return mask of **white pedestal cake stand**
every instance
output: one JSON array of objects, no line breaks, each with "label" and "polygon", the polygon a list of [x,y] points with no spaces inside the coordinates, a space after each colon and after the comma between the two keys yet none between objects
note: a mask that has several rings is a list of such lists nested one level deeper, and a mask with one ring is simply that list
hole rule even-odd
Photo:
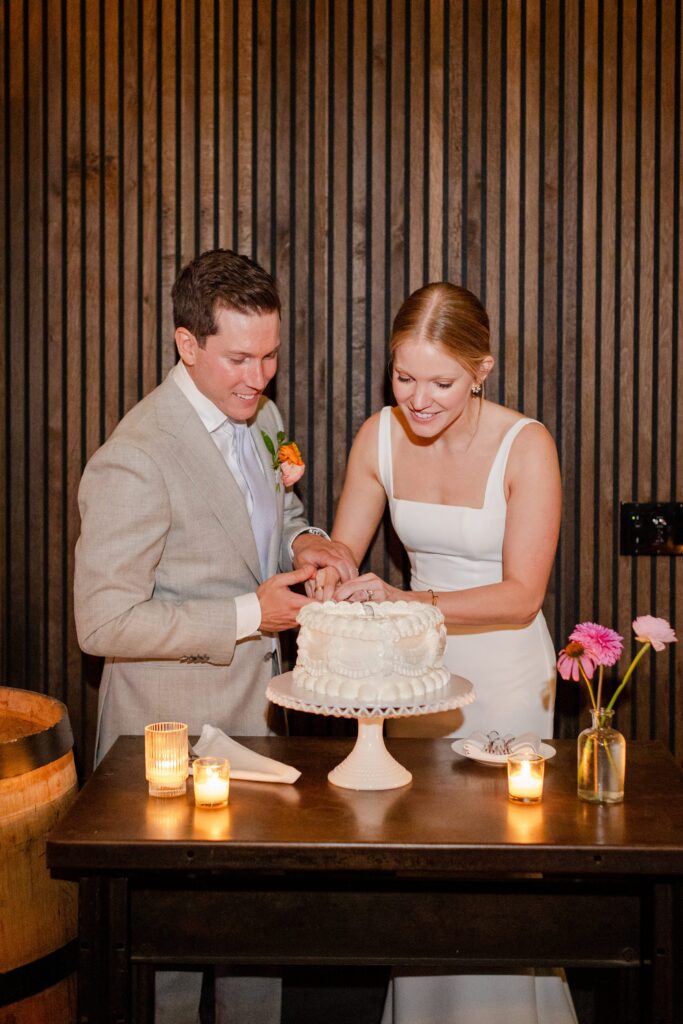
[{"label": "white pedestal cake stand", "polygon": [[472,702],[475,698],[472,682],[452,674],[450,683],[437,692],[428,703],[418,703],[418,698],[400,700],[388,705],[329,699],[317,701],[315,695],[294,686],[292,671],[273,678],[266,692],[267,698],[276,704],[292,710],[337,717],[358,719],[358,737],[352,752],[328,774],[329,781],[340,787],[357,790],[383,790],[403,787],[412,781],[412,775],[394,759],[385,747],[383,735],[383,723],[385,718],[409,717],[453,710]]}]

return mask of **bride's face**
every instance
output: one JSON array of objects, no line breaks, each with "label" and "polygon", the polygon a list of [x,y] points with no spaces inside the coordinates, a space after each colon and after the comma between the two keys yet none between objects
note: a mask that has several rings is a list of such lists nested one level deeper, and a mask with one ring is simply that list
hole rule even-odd
[{"label": "bride's face", "polygon": [[394,396],[414,434],[428,438],[441,433],[463,414],[471,400],[471,389],[476,382],[474,376],[445,349],[426,341],[408,338],[399,345],[394,354],[392,380]]}]

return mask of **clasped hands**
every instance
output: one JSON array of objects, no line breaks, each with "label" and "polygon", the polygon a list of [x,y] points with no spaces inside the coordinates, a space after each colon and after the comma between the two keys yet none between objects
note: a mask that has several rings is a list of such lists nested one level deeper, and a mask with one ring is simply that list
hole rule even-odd
[{"label": "clasped hands", "polygon": [[303,535],[294,542],[295,566],[314,565],[316,573],[304,582],[307,597],[320,602],[329,600],[357,602],[399,600],[403,595],[401,591],[389,585],[374,573],[359,574],[351,551],[346,545],[338,541],[329,541],[314,535]]},{"label": "clasped hands", "polygon": [[[274,633],[294,627],[299,610],[310,601],[343,600],[357,602],[399,600],[403,595],[402,591],[390,586],[373,573],[359,574],[351,551],[345,544],[310,534],[302,534],[293,541],[294,571],[277,574],[260,585],[256,592],[261,608],[261,631]],[[290,588],[304,583],[306,597]]]},{"label": "clasped hands", "polygon": [[374,573],[370,572],[359,575],[356,568],[354,578],[343,580],[333,567],[326,567],[318,570],[314,576],[306,582],[305,587],[307,595],[317,601],[330,601],[369,602],[396,601],[405,598],[403,591],[388,584]]}]

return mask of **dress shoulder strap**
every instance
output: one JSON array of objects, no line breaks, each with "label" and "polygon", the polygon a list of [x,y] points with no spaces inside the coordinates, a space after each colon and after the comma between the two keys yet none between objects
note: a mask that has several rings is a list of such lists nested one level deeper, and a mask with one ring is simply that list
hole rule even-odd
[{"label": "dress shoulder strap", "polygon": [[389,499],[393,499],[393,479],[391,433],[392,407],[386,406],[380,411],[378,438],[378,466],[380,478]]},{"label": "dress shoulder strap", "polygon": [[488,505],[490,501],[501,500],[505,503],[504,480],[507,463],[512,444],[520,431],[528,424],[539,422],[533,419],[524,417],[516,421],[509,429],[504,436],[497,452],[490,470],[486,488],[485,500],[484,504]]}]

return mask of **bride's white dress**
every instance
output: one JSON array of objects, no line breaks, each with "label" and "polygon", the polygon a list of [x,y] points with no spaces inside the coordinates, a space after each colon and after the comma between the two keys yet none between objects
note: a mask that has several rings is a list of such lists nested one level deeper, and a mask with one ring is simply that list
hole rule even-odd
[{"label": "bride's white dress", "polygon": [[[434,736],[467,735],[476,730],[506,734],[533,731],[543,738],[552,736],[555,684],[555,652],[542,612],[526,627],[504,625],[475,628],[449,628],[444,662],[455,673],[473,681],[477,701],[455,712],[387,721],[391,735]],[[504,477],[509,451],[516,436],[531,419],[516,420],[503,439],[488,476],[483,507],[473,508],[398,499],[394,497],[391,439],[392,408],[386,406],[379,415],[379,469],[395,531],[407,551],[411,567],[411,589],[448,592],[502,581],[502,551],[506,512]],[[499,1024],[577,1024],[567,984],[562,972],[530,970],[511,974],[412,975],[397,971],[389,988],[382,1024]]]}]

